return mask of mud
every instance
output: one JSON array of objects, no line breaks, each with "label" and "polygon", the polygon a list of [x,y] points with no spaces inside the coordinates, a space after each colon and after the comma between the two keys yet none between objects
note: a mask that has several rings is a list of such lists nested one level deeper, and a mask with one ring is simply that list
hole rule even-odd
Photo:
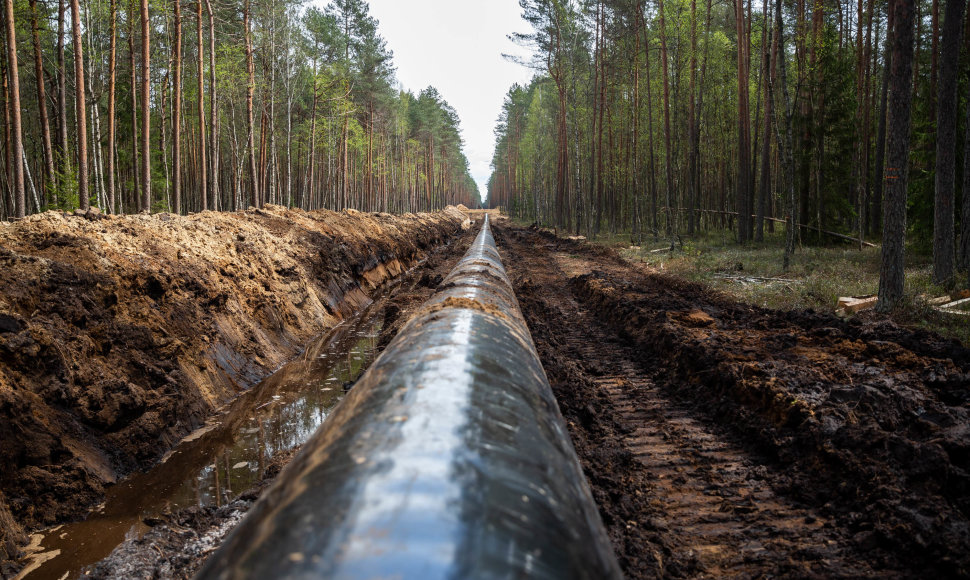
[{"label": "mud", "polygon": [[618,554],[628,577],[966,577],[970,572],[970,522],[968,509],[970,350],[925,332],[907,330],[873,314],[847,321],[813,311],[771,311],[743,305],[698,286],[626,263],[613,253],[543,233],[497,225],[496,238]]},{"label": "mud", "polygon": [[[223,506],[193,507],[183,509],[143,521],[152,528],[142,537],[128,539],[103,561],[87,570],[84,577],[109,579],[114,578],[191,578],[201,566],[207,556],[217,548],[224,537],[242,518],[300,448],[296,447],[275,456],[262,479]],[[384,313],[381,333],[377,340],[379,354],[397,333],[400,328],[434,292],[438,284],[463,255],[477,232],[472,230],[456,238],[447,245],[436,248],[412,271],[403,276],[391,290],[383,306]]]},{"label": "mud", "polygon": [[[296,354],[309,338],[333,326],[369,300],[368,293],[389,278],[398,275],[461,230],[465,216],[453,208],[436,214],[395,216],[354,212],[303,212],[271,206],[239,213],[206,212],[189,216],[66,216],[53,211],[0,227],[0,441],[0,491],[0,540],[17,535],[19,526],[30,530],[79,517],[102,498],[104,487],[153,462],[220,407]],[[3,518],[5,502],[13,523]]]}]

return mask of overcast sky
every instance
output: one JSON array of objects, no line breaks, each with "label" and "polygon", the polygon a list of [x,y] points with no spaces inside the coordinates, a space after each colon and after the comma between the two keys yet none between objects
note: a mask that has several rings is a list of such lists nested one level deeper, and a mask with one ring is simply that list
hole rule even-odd
[{"label": "overcast sky", "polygon": [[505,94],[514,82],[527,83],[533,74],[530,70],[501,58],[503,53],[523,54],[524,50],[507,39],[507,33],[528,31],[528,24],[520,18],[521,11],[517,0],[369,0],[371,15],[380,20],[379,31],[393,52],[397,77],[405,89],[417,92],[430,85],[436,87],[444,99],[459,113],[465,145],[465,152],[470,161],[472,176],[478,183],[483,198],[487,193],[486,187],[494,145],[494,128]]}]

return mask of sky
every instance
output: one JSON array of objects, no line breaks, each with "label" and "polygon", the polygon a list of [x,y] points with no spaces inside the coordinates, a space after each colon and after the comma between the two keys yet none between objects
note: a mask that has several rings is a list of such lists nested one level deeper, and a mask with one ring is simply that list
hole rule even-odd
[{"label": "sky", "polygon": [[490,165],[494,147],[494,128],[506,93],[513,83],[527,84],[532,77],[533,71],[502,58],[502,53],[524,55],[527,51],[506,38],[511,32],[529,32],[529,24],[520,18],[521,10],[516,0],[369,0],[371,15],[379,20],[379,31],[394,54],[393,62],[396,67],[396,75],[403,88],[416,93],[430,85],[435,87],[443,97],[458,113],[472,174],[483,197],[487,194],[486,184],[491,172]]}]

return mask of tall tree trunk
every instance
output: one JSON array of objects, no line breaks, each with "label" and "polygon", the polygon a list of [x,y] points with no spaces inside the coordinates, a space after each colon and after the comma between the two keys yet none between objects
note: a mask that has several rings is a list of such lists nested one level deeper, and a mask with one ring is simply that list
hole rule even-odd
[{"label": "tall tree trunk", "polygon": [[26,211],[24,181],[24,161],[22,137],[21,109],[19,85],[19,69],[17,56],[16,33],[16,27],[14,17],[14,0],[5,0],[5,6],[6,16],[5,21],[6,25],[7,51],[9,86],[9,105],[11,112],[12,150],[7,153],[12,160],[13,168],[13,175],[14,215],[21,218],[25,216]]},{"label": "tall tree trunk", "polygon": [[58,137],[61,171],[66,176],[70,169],[71,163],[71,157],[68,143],[66,77],[65,36],[65,28],[66,0],[59,0],[57,54],[58,80]]},{"label": "tall tree trunk", "polygon": [[137,95],[136,64],[134,44],[135,32],[135,1],[131,0],[128,13],[129,26],[128,43],[129,55],[131,114],[130,119],[132,131],[131,142],[132,163],[131,168],[133,179],[132,197],[136,211],[141,211],[142,199],[140,195],[139,181],[140,167],[139,161],[138,142]]},{"label": "tall tree trunk", "polygon": [[180,0],[173,0],[174,29],[173,64],[173,83],[172,94],[173,98],[172,119],[172,135],[173,143],[172,156],[173,162],[172,197],[174,204],[174,214],[181,215],[182,187],[181,154],[182,72],[181,68],[182,56],[182,33]]},{"label": "tall tree trunk", "polygon": [[887,165],[885,169],[886,189],[886,203],[880,276],[878,309],[884,313],[890,310],[903,298],[904,282],[904,257],[906,217],[906,198],[908,175],[912,91],[914,30],[914,7],[911,0],[891,0],[891,9],[894,13],[895,29],[890,84],[889,117],[887,123],[890,128]]},{"label": "tall tree trunk", "polygon": [[76,88],[75,94],[78,150],[78,192],[81,210],[87,210],[89,206],[88,171],[87,133],[86,116],[86,105],[84,91],[85,82],[84,72],[82,39],[80,21],[80,9],[78,0],[72,0],[72,35],[73,41]]},{"label": "tall tree trunk", "polygon": [[44,158],[44,197],[46,201],[50,188],[54,186],[55,174],[55,169],[50,127],[47,106],[43,64],[37,15],[37,0],[30,0],[32,36],[33,43],[35,76],[37,84],[37,97]]},{"label": "tall tree trunk", "polygon": [[[948,286],[953,282],[955,233],[954,226],[954,199],[956,143],[958,120],[957,107],[958,69],[965,0],[947,0],[944,23],[937,117],[934,240],[934,268],[933,279],[936,284]],[[970,219],[964,214],[963,220]],[[964,197],[970,192],[964,191]]]},{"label": "tall tree trunk", "polygon": [[[665,15],[663,0],[659,0],[661,55],[662,72],[665,150],[666,198],[667,211],[666,234],[670,238],[673,234],[674,229],[673,184],[673,170],[670,119],[669,91],[670,87],[669,78],[669,67],[667,49]],[[740,4],[743,0],[737,0]]]},{"label": "tall tree trunk", "polygon": [[117,0],[110,0],[110,37],[109,60],[109,84],[108,91],[109,95],[108,112],[108,159],[107,163],[108,183],[108,213],[117,213],[116,196],[116,169],[115,165],[116,133],[116,65],[117,39]]},{"label": "tall tree trunk", "polygon": [[687,193],[688,235],[694,236],[695,230],[695,213],[698,193],[696,179],[697,152],[694,148],[695,134],[698,130],[696,115],[695,91],[697,71],[697,19],[696,0],[690,0],[690,41],[688,107],[688,160],[687,177],[688,189]]},{"label": "tall tree trunk", "polygon": [[751,213],[748,203],[751,197],[750,178],[750,154],[751,148],[750,133],[749,88],[748,76],[745,17],[743,0],[735,0],[736,9],[737,51],[738,86],[738,172],[737,195],[738,227],[738,243],[745,244],[749,239],[748,227]]},{"label": "tall tree trunk", "polygon": [[217,89],[216,78],[216,53],[215,49],[216,33],[214,16],[210,0],[205,0],[210,30],[209,44],[210,110],[211,134],[210,156],[212,168],[211,175],[212,182],[211,193],[213,209],[218,211],[220,207],[220,159],[219,136],[219,123]]},{"label": "tall tree trunk", "polygon": [[255,76],[250,25],[250,0],[244,0],[243,23],[244,29],[247,72],[247,81],[246,100],[248,136],[251,201],[252,206],[259,207],[259,194],[257,180],[257,173],[255,139],[253,105],[255,85]]},{"label": "tall tree trunk", "polygon": [[141,137],[142,143],[142,210],[150,213],[152,200],[151,189],[151,159],[150,136],[150,39],[149,4],[148,0],[141,0],[142,68],[142,133]]},{"label": "tall tree trunk", "polygon": [[877,127],[874,185],[871,215],[875,231],[879,233],[882,229],[883,210],[884,167],[888,113],[888,93],[892,55],[892,46],[895,26],[892,8],[889,10],[884,52],[884,62],[880,101],[879,120]]},{"label": "tall tree trunk", "polygon": [[[784,40],[784,22],[782,16],[782,0],[776,0],[775,9],[775,25],[777,48],[775,54],[778,73],[777,83],[781,85],[781,101],[776,108],[775,123],[775,132],[780,151],[787,217],[786,224],[786,240],[783,258],[783,270],[788,272],[797,237],[798,211],[798,202],[795,181],[795,168],[792,119],[794,110],[789,95],[786,63],[787,57]],[[776,80],[772,75],[769,90],[773,99],[777,97],[775,88]]]},{"label": "tall tree trunk", "polygon": [[764,239],[764,219],[768,210],[768,200],[771,191],[770,174],[770,144],[772,120],[774,116],[773,107],[773,101],[770,94],[770,85],[775,75],[775,70],[772,64],[777,58],[777,42],[772,38],[769,14],[769,6],[767,0],[765,0],[763,10],[765,17],[765,25],[764,29],[767,36],[764,43],[762,61],[765,94],[763,102],[765,123],[762,145],[760,183],[757,212],[756,227],[754,234],[754,240],[761,243]]},{"label": "tall tree trunk", "polygon": [[970,99],[967,99],[967,106],[965,126],[964,153],[962,198],[963,198],[961,217],[961,228],[960,251],[958,257],[958,263],[961,269],[967,270],[968,276],[967,284],[970,285]]},{"label": "tall tree trunk", "polygon": [[204,98],[204,58],[202,4],[202,0],[196,0],[197,34],[197,76],[198,92],[197,107],[199,122],[199,189],[201,210],[209,210],[207,191],[207,159],[206,152],[207,146]]}]

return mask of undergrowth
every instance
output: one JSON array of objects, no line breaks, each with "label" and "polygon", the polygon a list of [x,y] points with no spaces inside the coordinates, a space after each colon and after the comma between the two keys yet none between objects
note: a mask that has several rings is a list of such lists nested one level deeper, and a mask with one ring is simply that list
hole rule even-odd
[{"label": "undergrowth", "polygon": [[[780,227],[762,242],[738,246],[732,231],[716,231],[689,238],[682,236],[674,239],[645,237],[641,246],[631,246],[629,233],[602,235],[589,243],[614,247],[626,259],[644,263],[660,271],[694,281],[730,295],[743,302],[774,309],[810,309],[835,312],[839,297],[877,295],[879,281],[880,247],[867,247],[861,250],[851,242],[838,242],[823,246],[800,245],[795,250],[788,273],[782,269],[784,234]],[[927,303],[927,299],[947,294],[946,290],[932,283],[932,256],[910,244],[906,251],[905,297],[891,316],[899,324],[931,330],[970,346],[970,317],[940,313]],[[960,287],[965,288],[968,284],[964,273]]]}]

